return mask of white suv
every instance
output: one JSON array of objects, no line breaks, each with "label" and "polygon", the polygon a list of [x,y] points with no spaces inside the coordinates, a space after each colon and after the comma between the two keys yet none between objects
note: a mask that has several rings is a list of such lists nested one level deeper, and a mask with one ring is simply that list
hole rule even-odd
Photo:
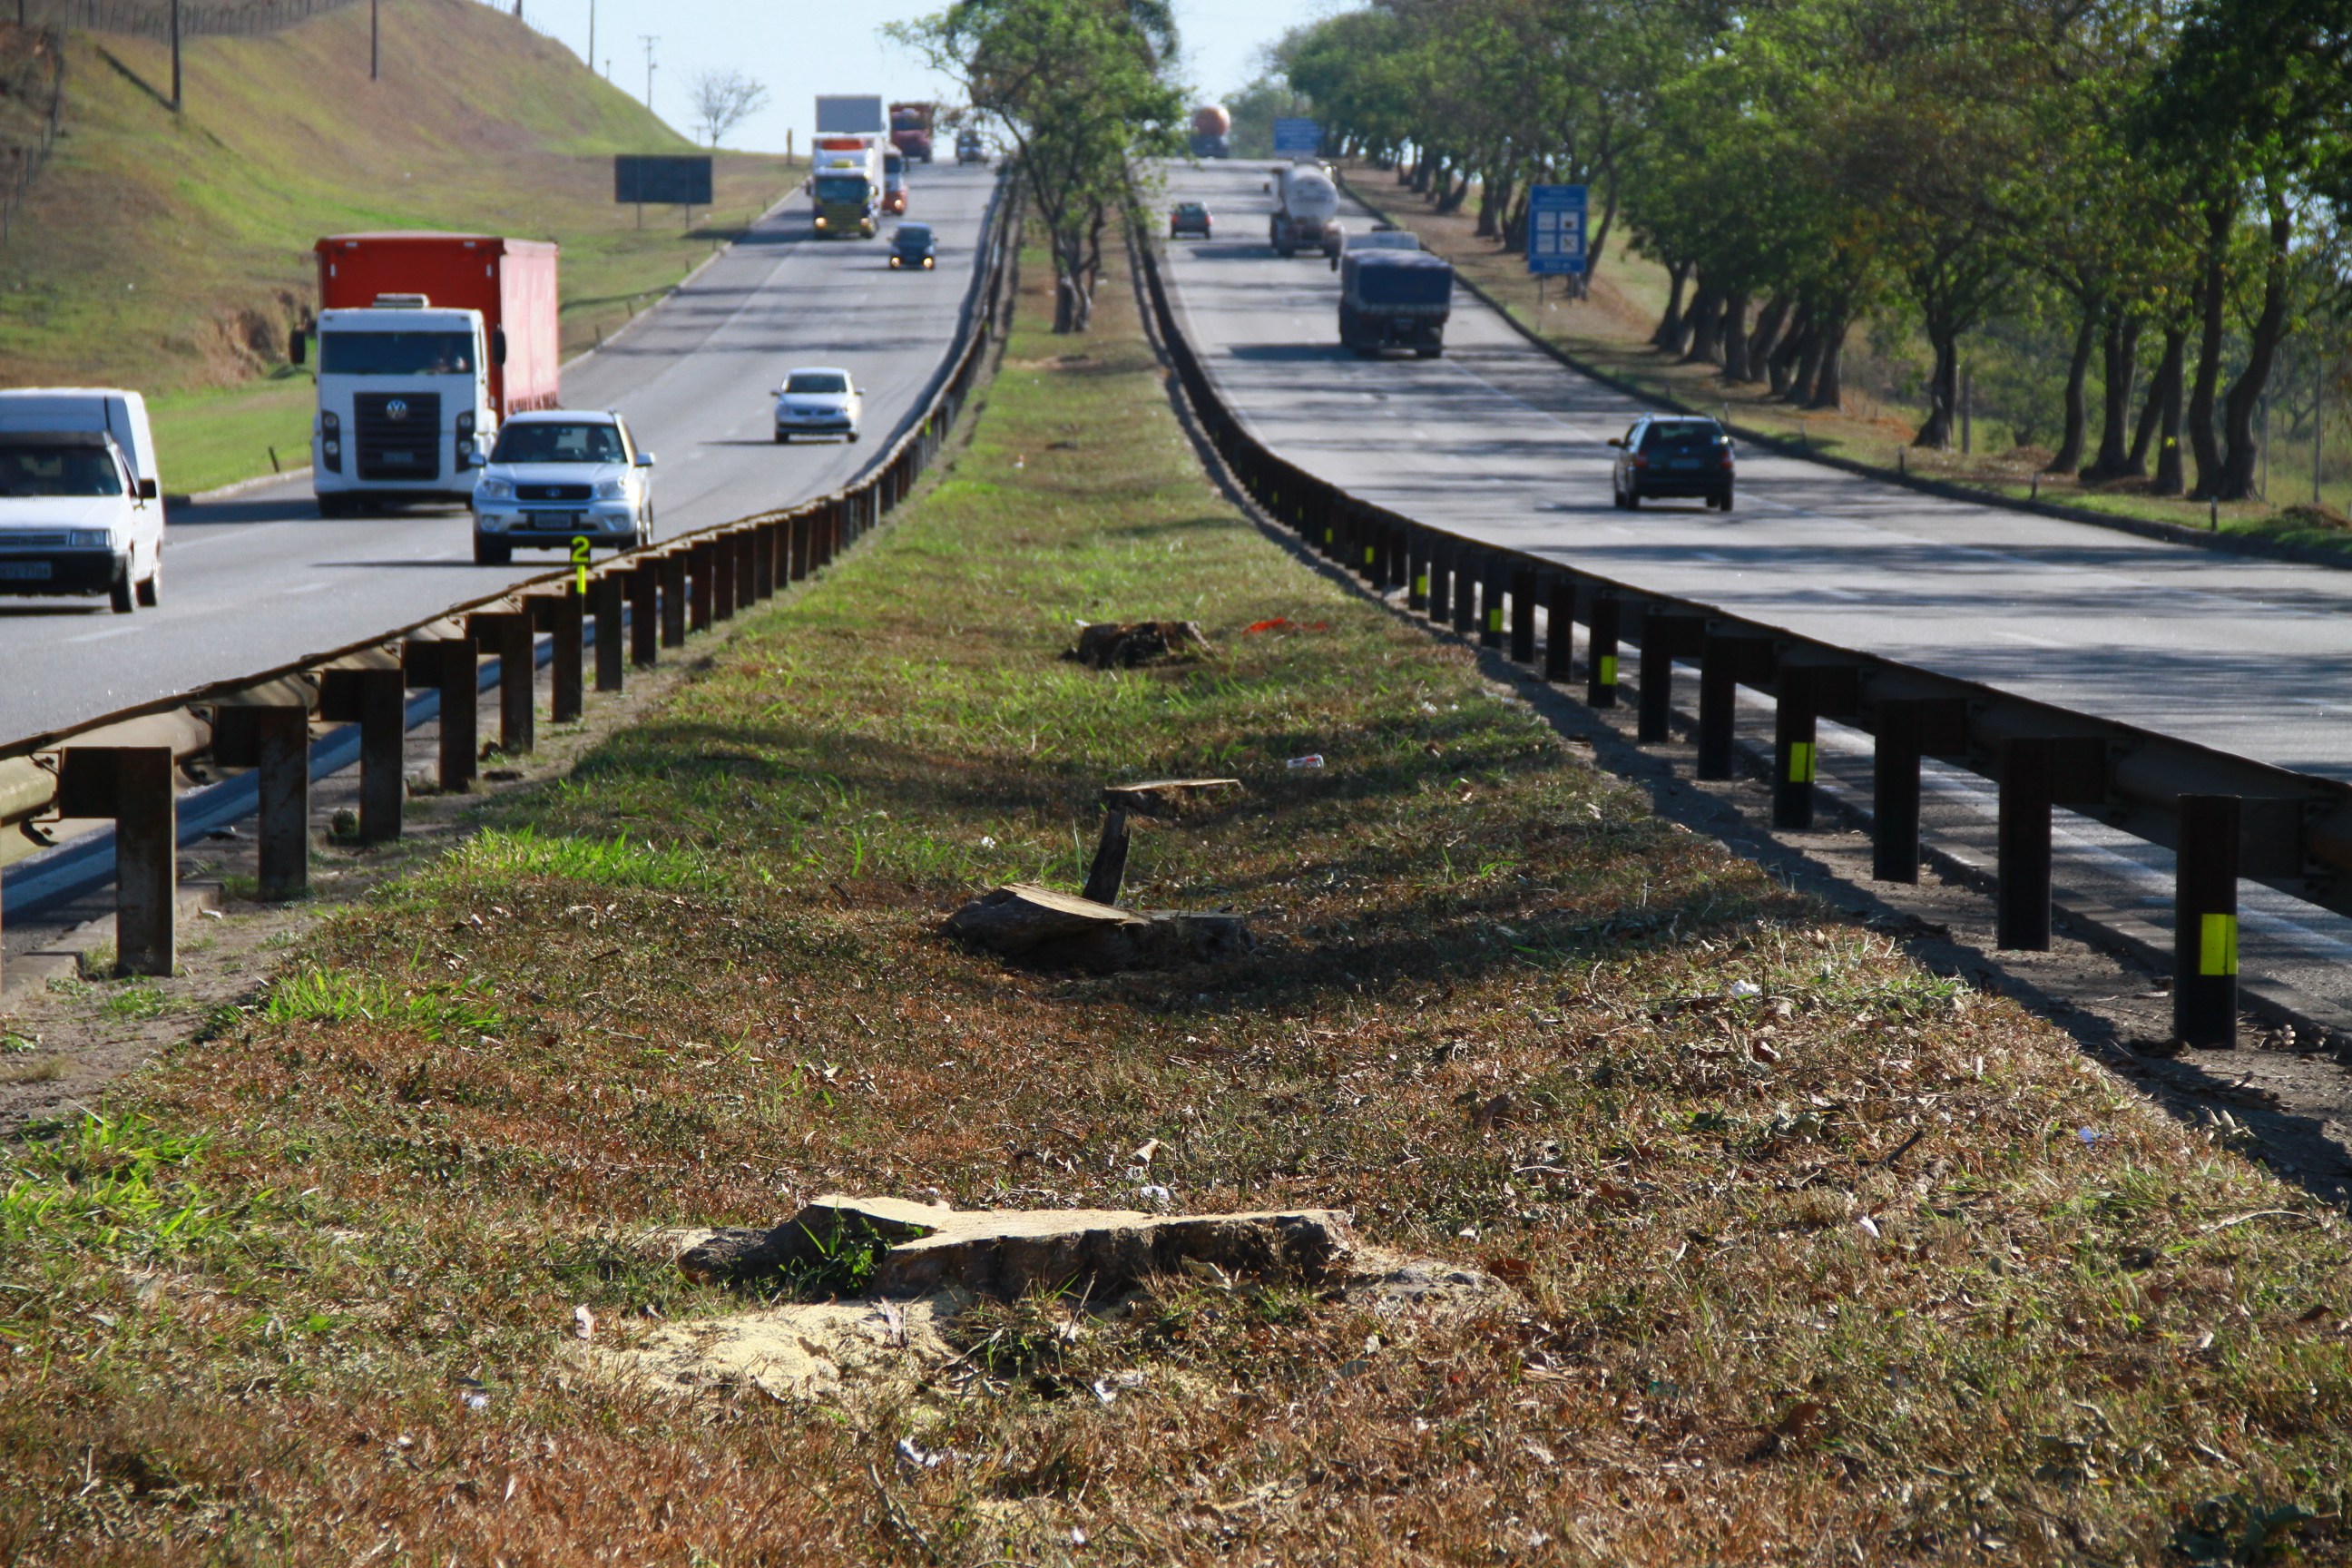
[{"label": "white suv", "polygon": [[0,595],[107,595],[120,615],[160,603],[163,510],[154,480],[137,478],[126,455],[109,434],[93,430],[0,430]]},{"label": "white suv", "polygon": [[504,423],[472,496],[476,562],[481,564],[507,564],[514,548],[568,548],[580,537],[608,547],[626,548],[652,542],[655,521],[650,474],[655,456],[637,447],[625,420],[615,413],[550,410],[514,415]]}]

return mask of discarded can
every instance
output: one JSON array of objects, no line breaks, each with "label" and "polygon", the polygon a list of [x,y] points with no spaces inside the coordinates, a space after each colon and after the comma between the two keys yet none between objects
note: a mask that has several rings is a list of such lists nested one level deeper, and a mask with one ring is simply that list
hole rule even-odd
[{"label": "discarded can", "polygon": [[1312,753],[1289,759],[1286,763],[1286,767],[1292,770],[1311,769],[1318,769],[1324,766],[1324,757],[1318,753]]}]

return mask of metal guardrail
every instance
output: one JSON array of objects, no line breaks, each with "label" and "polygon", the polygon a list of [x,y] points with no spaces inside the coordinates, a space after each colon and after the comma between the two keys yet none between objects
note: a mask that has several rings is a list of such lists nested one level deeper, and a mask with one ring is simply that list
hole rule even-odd
[{"label": "metal guardrail", "polygon": [[[453,794],[469,789],[479,763],[478,695],[495,684],[500,693],[499,749],[510,755],[533,749],[535,668],[552,665],[551,721],[575,720],[584,711],[592,647],[595,690],[621,691],[628,667],[653,668],[661,651],[815,573],[885,520],[941,450],[1009,314],[1014,228],[1007,184],[1001,183],[982,220],[983,252],[959,324],[961,347],[931,397],[896,441],[850,485],[813,500],[707,527],[589,566],[583,595],[579,568],[556,570],[333,649],[119,710],[86,723],[0,743],[0,830],[21,830],[47,819],[105,819],[112,827],[49,852],[43,903],[117,881],[118,959],[126,973],[170,974],[173,962],[177,842],[184,836],[177,776],[191,763],[248,770],[260,822],[258,891],[263,898],[298,897],[308,885],[309,784],[332,757],[356,752],[361,766],[360,840],[377,843],[399,836],[405,788],[401,743],[408,728],[439,718],[438,787]],[[245,805],[243,779],[205,792],[207,822]],[[55,874],[68,850],[84,866],[70,878]],[[314,721],[342,726],[312,741]]]},{"label": "metal guardrail", "polygon": [[1616,706],[1622,647],[1638,647],[1639,740],[1668,739],[1675,664],[1697,663],[1696,777],[1732,777],[1738,687],[1773,699],[1773,824],[1801,829],[1813,821],[1817,721],[1830,718],[1874,737],[1874,875],[1881,881],[1916,882],[1920,863],[1920,764],[1926,757],[1949,763],[1994,783],[1998,793],[1997,946],[2046,951],[2051,934],[2053,808],[2064,807],[2176,853],[2174,1026],[2189,1045],[2234,1044],[2238,1007],[2237,895],[2241,878],[2340,914],[2352,915],[2352,786],[1817,639],[1699,600],[1667,595],[1543,556],[1468,539],[1371,503],[1273,453],[1235,416],[1181,330],[1149,237],[1132,235],[1158,331],[1206,437],[1238,481],[1266,511],[1378,593],[1403,589],[1408,607],[1563,684],[1573,677],[1575,625],[1586,627],[1585,700],[1598,709]]}]

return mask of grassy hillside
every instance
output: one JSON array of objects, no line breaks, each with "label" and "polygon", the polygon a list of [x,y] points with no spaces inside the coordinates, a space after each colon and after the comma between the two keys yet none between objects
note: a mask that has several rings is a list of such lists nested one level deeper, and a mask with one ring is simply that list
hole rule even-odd
[{"label": "grassy hillside", "polygon": [[169,111],[169,52],[154,41],[109,35],[73,35],[66,132],[0,256],[0,385],[66,381],[131,384],[158,395],[170,485],[191,489],[268,468],[269,446],[292,465],[307,444],[309,383],[283,363],[287,330],[314,298],[310,244],[323,233],[388,226],[478,229],[562,242],[566,350],[583,349],[662,290],[798,179],[780,157],[725,154],[718,169],[718,206],[684,233],[675,208],[636,215],[610,202],[612,153],[689,151],[689,144],[555,42],[477,0],[384,0],[382,79],[369,80],[367,9],[357,5],[262,38],[195,38],[184,50],[184,112]]}]

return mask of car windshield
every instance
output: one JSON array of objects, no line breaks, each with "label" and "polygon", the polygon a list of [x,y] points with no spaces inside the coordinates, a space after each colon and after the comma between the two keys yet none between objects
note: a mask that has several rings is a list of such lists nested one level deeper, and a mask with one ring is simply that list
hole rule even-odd
[{"label": "car windshield", "polygon": [[824,202],[861,202],[867,198],[869,191],[868,182],[863,174],[819,174],[815,181],[815,195],[818,200]]},{"label": "car windshield", "polygon": [[1723,440],[1723,432],[1714,422],[1688,422],[1685,423],[1658,423],[1651,426],[1644,438],[1642,449],[1645,451],[1711,447]]},{"label": "car windshield", "polygon": [[625,460],[619,428],[609,423],[531,421],[509,424],[502,429],[490,459],[498,464],[565,463],[617,463]]},{"label": "car windshield", "polygon": [[931,232],[927,226],[904,226],[896,231],[896,240],[901,247],[929,247],[932,239]]},{"label": "car windshield", "polygon": [[101,447],[22,447],[0,448],[0,498],[120,496],[123,492],[121,472],[110,453]]},{"label": "car windshield", "polygon": [[1195,217],[1203,216],[1205,208],[1199,203],[1186,203],[1180,205],[1177,210],[1179,215],[1187,217]]},{"label": "car windshield", "polygon": [[470,333],[444,331],[329,331],[320,336],[320,369],[322,374],[364,375],[404,375],[471,374],[475,367],[474,340]]},{"label": "car windshield", "polygon": [[825,371],[803,371],[791,374],[784,389],[789,394],[846,394],[849,390],[848,379],[844,373]]}]

